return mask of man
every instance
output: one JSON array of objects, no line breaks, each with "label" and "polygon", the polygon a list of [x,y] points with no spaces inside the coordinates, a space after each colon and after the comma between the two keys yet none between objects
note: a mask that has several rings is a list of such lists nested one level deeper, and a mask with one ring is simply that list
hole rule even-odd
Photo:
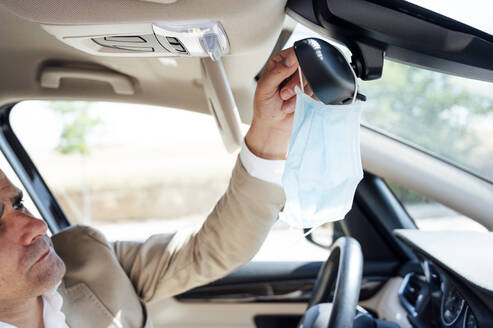
[{"label": "man", "polygon": [[4,174],[0,174],[0,327],[76,327],[152,327],[144,303],[172,296],[189,289],[218,279],[246,262],[256,253],[276,219],[285,199],[280,184],[282,166],[288,147],[295,103],[294,88],[299,82],[297,71],[298,65],[293,49],[289,48],[270,59],[257,86],[254,102],[254,117],[227,191],[219,201],[200,230],[192,234],[155,235],[143,243],[123,242],[108,243],[100,233],[89,227],[75,226],[48,239],[47,228],[43,221],[35,218],[22,206],[22,196],[17,188],[11,184]]}]

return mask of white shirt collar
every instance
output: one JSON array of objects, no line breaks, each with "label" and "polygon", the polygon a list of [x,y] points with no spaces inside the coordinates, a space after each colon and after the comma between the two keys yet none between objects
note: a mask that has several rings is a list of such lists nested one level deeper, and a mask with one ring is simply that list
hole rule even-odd
[{"label": "white shirt collar", "polygon": [[[53,289],[43,295],[42,294],[43,304],[43,316],[44,324],[45,328],[69,328],[65,321],[65,315],[61,310],[63,303],[63,299],[61,295],[57,292],[57,288],[58,288],[61,282],[59,282]],[[0,328],[16,328],[15,326],[2,322],[0,322]]]}]

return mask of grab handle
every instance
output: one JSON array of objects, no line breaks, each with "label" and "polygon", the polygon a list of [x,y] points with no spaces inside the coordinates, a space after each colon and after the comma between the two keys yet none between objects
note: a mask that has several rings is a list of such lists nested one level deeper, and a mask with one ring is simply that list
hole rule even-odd
[{"label": "grab handle", "polygon": [[59,88],[61,79],[69,78],[70,79],[74,79],[91,80],[105,82],[110,84],[116,94],[125,95],[133,95],[135,92],[133,84],[131,80],[128,76],[115,72],[99,70],[93,70],[77,68],[55,67],[45,67],[41,73],[41,86],[45,88]]}]

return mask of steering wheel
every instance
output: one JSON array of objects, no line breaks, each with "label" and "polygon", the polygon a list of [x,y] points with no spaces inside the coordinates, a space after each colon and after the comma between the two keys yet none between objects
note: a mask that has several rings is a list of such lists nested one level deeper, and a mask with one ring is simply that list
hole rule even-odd
[{"label": "steering wheel", "polygon": [[[354,238],[348,237],[341,237],[333,243],[330,249],[330,255],[319,271],[317,278],[308,307],[298,327],[301,328],[349,328],[353,327],[353,323],[359,298],[363,264],[363,258],[360,245]],[[332,304],[323,302],[329,302],[332,290],[335,288]]]}]

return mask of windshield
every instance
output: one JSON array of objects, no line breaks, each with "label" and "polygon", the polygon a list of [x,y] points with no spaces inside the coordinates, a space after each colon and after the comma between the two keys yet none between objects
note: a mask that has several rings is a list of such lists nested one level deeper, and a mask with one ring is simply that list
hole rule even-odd
[{"label": "windshield", "polygon": [[465,168],[493,182],[493,163],[491,159],[493,155],[493,84],[460,78],[387,61],[385,64],[383,78],[377,81],[361,83],[361,90],[369,99],[365,105],[362,117],[363,123],[405,140],[448,161]]},{"label": "windshield", "polygon": [[[396,63],[385,60],[382,79],[373,81],[360,81],[361,92],[367,96],[368,100],[363,106],[362,124],[417,147],[477,175],[493,183],[493,110],[493,83],[471,80]],[[285,47],[290,46],[297,40],[309,37],[323,37],[308,28],[298,24]],[[344,53],[348,53],[347,48]]]},{"label": "windshield", "polygon": [[436,0],[432,1],[426,0],[406,0],[409,2],[448,17],[492,35],[493,35],[493,21],[491,18],[491,14],[493,11],[493,2],[486,0],[453,1],[447,0]]}]

